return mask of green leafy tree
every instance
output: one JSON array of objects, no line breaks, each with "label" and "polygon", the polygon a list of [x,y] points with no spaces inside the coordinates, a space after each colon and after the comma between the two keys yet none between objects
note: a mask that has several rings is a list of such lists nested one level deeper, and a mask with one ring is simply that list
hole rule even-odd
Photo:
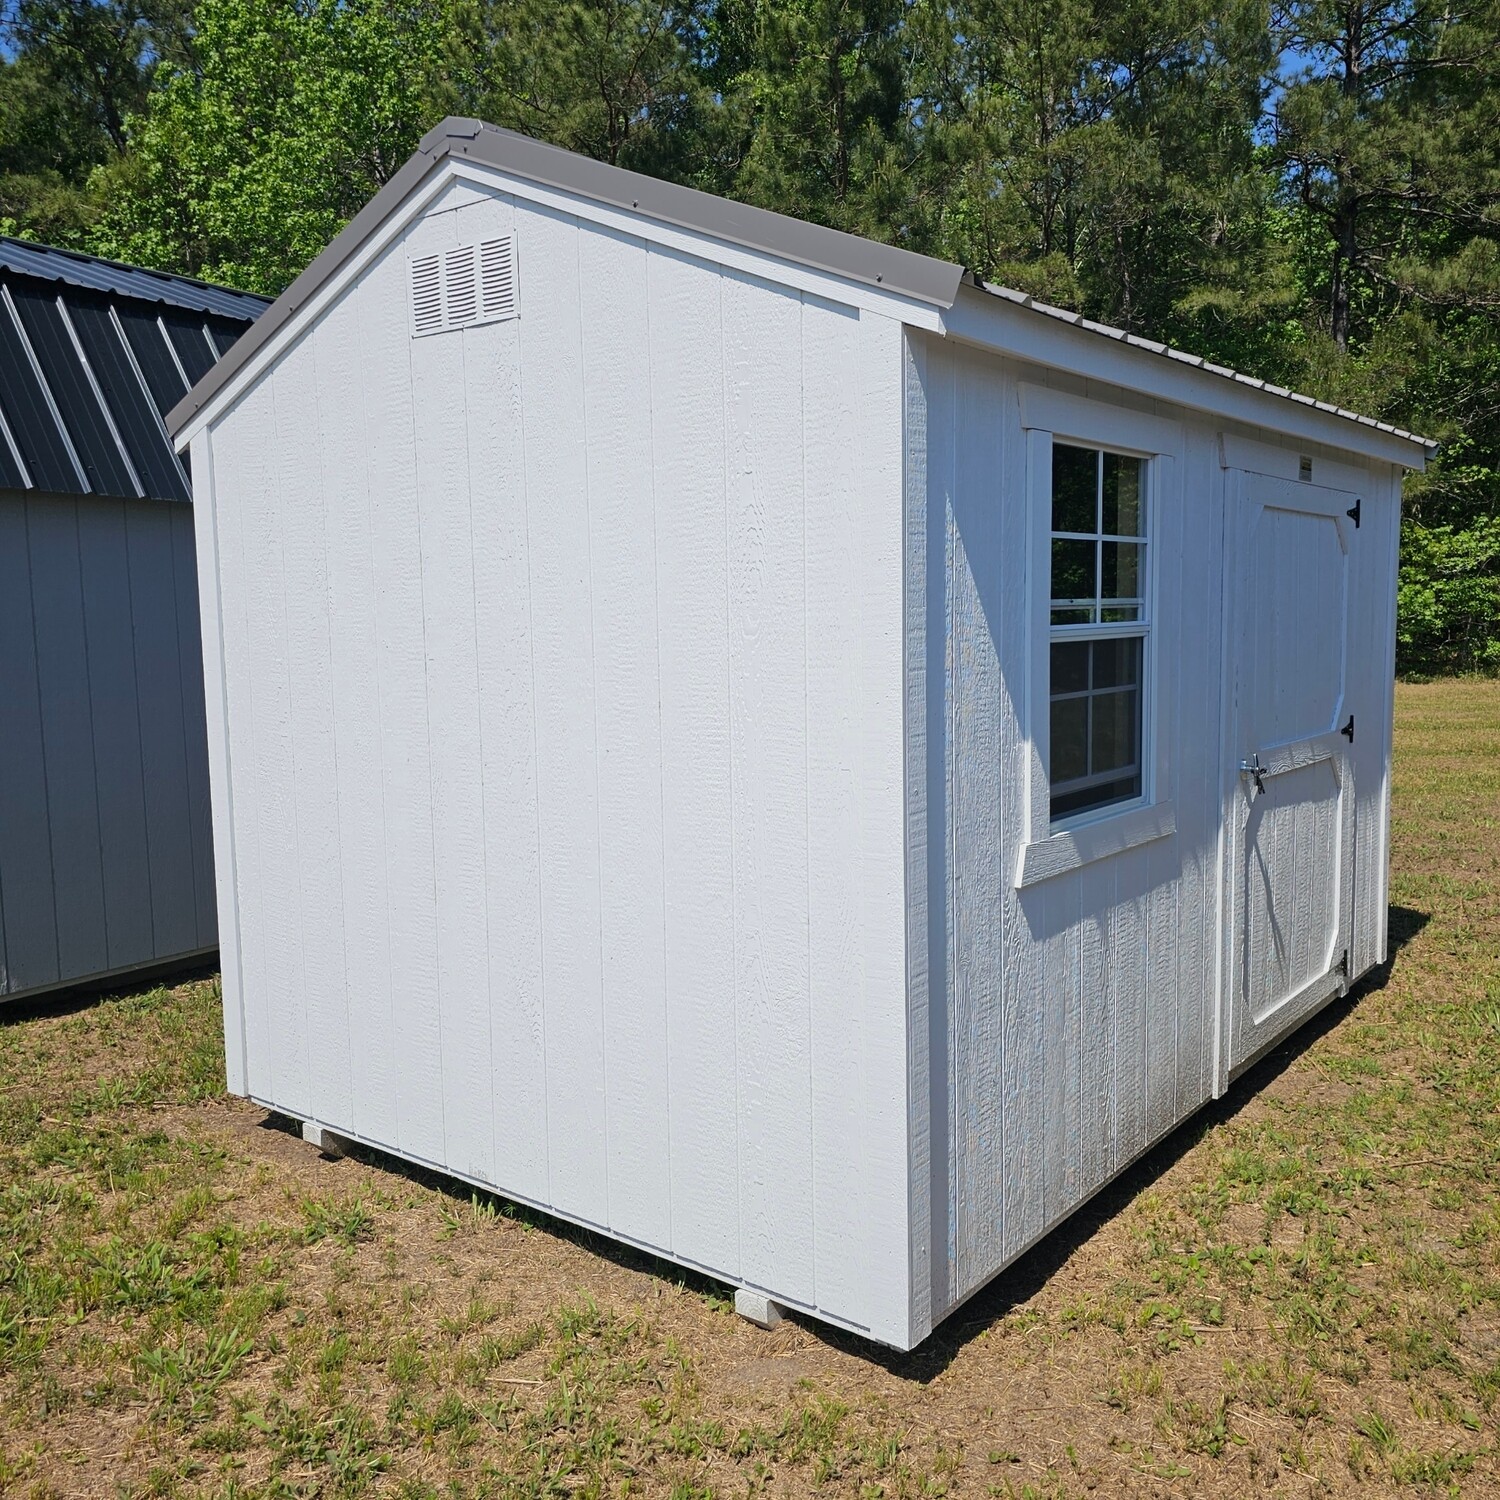
[{"label": "green leafy tree", "polygon": [[143,108],[162,63],[184,59],[189,49],[188,0],[19,0],[0,11],[0,39],[7,55],[0,56],[0,231],[27,235],[57,243],[79,243],[98,214],[98,201],[88,190],[88,177],[99,165],[119,159],[127,150],[126,119]]},{"label": "green leafy tree", "polygon": [[108,204],[94,243],[121,258],[265,292],[279,292],[403,163],[438,113],[434,100],[445,12],[432,0],[198,0],[192,65],[175,67],[129,128],[132,151],[103,169],[95,187]]},{"label": "green leafy tree", "polygon": [[444,67],[439,94],[449,111],[470,114],[614,164],[667,176],[678,175],[715,107],[695,66],[695,48],[707,19],[693,4],[673,5],[647,0],[457,0],[443,50]]}]

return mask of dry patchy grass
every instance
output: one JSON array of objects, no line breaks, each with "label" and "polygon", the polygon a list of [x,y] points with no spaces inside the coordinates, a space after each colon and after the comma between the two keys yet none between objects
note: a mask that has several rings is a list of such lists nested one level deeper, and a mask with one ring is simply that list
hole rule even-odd
[{"label": "dry patchy grass", "polygon": [[1495,1445],[1500,1392],[1500,1210],[1494,1191],[1500,1148],[1500,688],[1470,683],[1402,688],[1398,700],[1391,972],[1324,1018],[1182,1130],[907,1358],[800,1325],[764,1334],[735,1319],[720,1289],[383,1160],[326,1161],[252,1106],[223,1097],[216,985],[203,982],[65,1009],[0,1012],[0,1492],[25,1496],[534,1496],[945,1495],[1486,1493],[1500,1488]]}]

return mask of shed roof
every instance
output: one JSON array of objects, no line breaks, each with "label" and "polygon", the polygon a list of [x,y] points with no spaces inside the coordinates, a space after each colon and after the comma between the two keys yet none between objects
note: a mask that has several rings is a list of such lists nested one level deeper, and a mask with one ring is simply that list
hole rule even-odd
[{"label": "shed roof", "polygon": [[210,314],[242,323],[252,322],[272,299],[186,277],[128,265],[79,252],[0,235],[0,268],[41,280],[46,280]]},{"label": "shed roof", "polygon": [[1100,336],[1195,366],[1200,370],[1431,449],[1436,443],[1386,423],[1282,388],[1035,300],[1009,288],[985,285],[958,265],[622,169],[471,118],[449,117],[424,137],[415,154],[293,283],[247,336],[168,414],[167,425],[175,439],[238,371],[365,246],[427,176],[449,157],[472,160],[515,176],[696,232],[795,264],[831,273],[944,311],[953,307],[965,282],[1047,317],[1061,319]]},{"label": "shed roof", "polygon": [[266,299],[0,236],[0,489],[181,500],[190,498],[186,474],[167,436],[164,416],[208,372],[268,304]]}]

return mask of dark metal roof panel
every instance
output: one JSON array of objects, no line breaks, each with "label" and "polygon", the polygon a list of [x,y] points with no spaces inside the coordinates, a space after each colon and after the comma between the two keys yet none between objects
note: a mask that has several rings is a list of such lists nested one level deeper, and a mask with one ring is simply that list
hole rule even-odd
[{"label": "dark metal roof panel", "polygon": [[166,328],[173,348],[191,386],[196,385],[214,367],[217,353],[208,336],[204,319],[170,309],[162,313],[162,321]]},{"label": "dark metal roof panel", "polygon": [[167,334],[156,309],[148,305],[120,302],[115,309],[128,343],[158,412],[162,418],[187,391],[188,385],[167,341]]},{"label": "dark metal roof panel", "polygon": [[185,277],[125,265],[76,252],[0,236],[0,266],[17,274],[196,311],[216,314],[243,323],[252,322],[270,303],[269,299]]},{"label": "dark metal roof panel", "polygon": [[20,461],[15,448],[14,436],[8,430],[8,425],[0,413],[0,489],[18,489],[26,487],[26,479],[20,467]]},{"label": "dark metal roof panel", "polygon": [[12,315],[8,298],[0,298],[0,408],[27,470],[30,487],[61,493],[82,493],[86,490],[70,455],[64,436],[54,417],[20,327]]},{"label": "dark metal roof panel", "polygon": [[119,328],[112,317],[108,301],[81,292],[70,304],[70,315],[86,357],[114,419],[114,424],[147,496],[184,500],[190,499],[184,476],[161,423],[161,416],[144,386]]},{"label": "dark metal roof panel", "polygon": [[[164,426],[164,415],[250,323],[203,309],[125,296],[117,289],[87,288],[78,277],[41,279],[16,273],[0,254],[0,487],[184,501],[191,497],[184,463],[174,452]],[[129,279],[115,274],[128,269],[105,265],[112,283]],[[68,264],[80,266],[86,258],[69,255]],[[262,299],[240,299],[259,311]]]},{"label": "dark metal roof panel", "polygon": [[80,360],[52,289],[17,282],[11,289],[15,307],[93,493],[131,498],[140,491]]}]

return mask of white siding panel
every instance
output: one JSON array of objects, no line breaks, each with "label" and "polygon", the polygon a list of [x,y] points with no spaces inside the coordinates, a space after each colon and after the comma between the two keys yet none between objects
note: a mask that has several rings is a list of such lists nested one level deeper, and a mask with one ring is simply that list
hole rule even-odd
[{"label": "white siding panel", "polygon": [[225,502],[240,516],[246,567],[254,581],[253,596],[246,601],[247,626],[238,643],[256,687],[252,726],[254,794],[251,803],[259,815],[258,846],[261,873],[257,924],[262,934],[263,980],[271,1016],[270,1047],[277,1102],[298,1116],[312,1113],[312,1086],[309,1074],[306,993],[302,970],[301,902],[293,709],[286,607],[286,519],[276,434],[278,399],[292,399],[296,384],[281,398],[279,376],[254,395],[263,403],[265,466],[258,480]]},{"label": "white siding panel", "polygon": [[536,703],[549,1161],[555,1200],[591,1223],[607,1223],[608,1197],[600,911],[600,867],[593,610],[590,588],[589,518],[577,224],[572,218],[517,207],[517,230],[522,239],[526,276],[521,340],[526,386],[524,434]]},{"label": "white siding panel", "polygon": [[268,450],[275,419],[269,384],[262,384],[243,397],[233,420],[216,429],[212,437],[214,513],[216,522],[225,713],[225,762],[229,773],[222,801],[234,811],[234,861],[240,934],[240,976],[245,1017],[247,1092],[291,1111],[297,1107],[296,1076],[274,1066],[273,1035],[290,1023],[286,992],[270,982],[267,958],[268,922],[262,894],[267,884],[285,877],[285,871],[267,872],[264,828],[284,791],[265,786],[257,737],[258,711],[267,694],[249,648],[252,627],[266,608],[262,596],[267,583],[248,544],[250,505],[274,485]]},{"label": "white siding panel", "polygon": [[[536,745],[522,420],[521,323],[507,320],[463,332],[468,420],[467,438],[475,595],[488,952],[490,1079],[496,1181],[539,1202],[547,1199],[547,1139]],[[505,233],[513,224],[510,202],[489,199],[461,213],[465,238]],[[524,292],[528,263],[518,266]]]},{"label": "white siding panel", "polygon": [[815,1285],[821,1305],[855,1305],[858,1287],[868,1278],[864,1255],[870,1144],[861,1126],[866,1088],[862,1050],[864,1027],[876,1019],[865,1005],[861,872],[851,861],[861,845],[861,772],[855,753],[863,737],[861,678],[851,669],[860,659],[863,628],[861,514],[878,511],[880,488],[862,472],[872,440],[871,413],[857,379],[863,365],[858,312],[803,298],[802,442],[805,491],[807,678],[808,939]]},{"label": "white siding panel", "polygon": [[944,1009],[944,945],[934,936],[933,921],[943,911],[939,862],[944,840],[942,698],[932,687],[941,680],[940,664],[933,661],[934,642],[943,640],[942,615],[946,593],[945,570],[929,535],[930,492],[927,484],[930,454],[942,446],[931,442],[928,391],[931,358],[927,344],[903,332],[903,423],[904,547],[905,801],[904,836],[906,859],[904,930],[907,1003],[907,1107],[909,1115],[908,1260],[910,1292],[908,1338],[920,1339],[933,1327],[934,1305],[947,1293],[934,1288],[933,1224],[936,1166],[947,1147],[940,1130],[941,1112],[934,1109],[932,1028],[934,1013]]},{"label": "white siding panel", "polygon": [[[910,1218],[908,1078],[910,1040],[907,1016],[905,918],[907,896],[902,857],[905,815],[904,670],[904,496],[901,374],[905,339],[899,323],[862,313],[859,358],[866,437],[861,446],[865,503],[858,532],[861,567],[856,591],[861,600],[859,716],[850,731],[862,745],[860,764],[860,849],[862,990],[845,991],[849,1020],[860,1031],[863,1091],[851,1125],[865,1141],[864,1222],[882,1230],[860,1233],[863,1277],[856,1280],[824,1246],[819,1253],[819,1305],[857,1321],[869,1321],[871,1334],[887,1342],[902,1344],[910,1339],[911,1265],[907,1224]],[[839,1149],[831,1134],[815,1144],[824,1181],[829,1177],[828,1156]],[[820,1064],[815,1081],[824,1098],[837,1095],[839,1080]],[[844,1234],[822,1211],[814,1210],[818,1233]],[[814,639],[809,656],[818,659],[827,648]]]},{"label": "white siding panel", "polygon": [[728,601],[725,426],[720,275],[705,264],[655,250],[648,260],[659,642],[661,677],[664,903],[673,1250],[691,1260],[738,1274],[740,1246],[734,909],[730,775]]},{"label": "white siding panel", "polygon": [[[313,334],[318,373],[322,543],[326,550],[334,784],[329,791],[337,806],[340,933],[336,938],[343,965],[341,984],[347,1026],[349,1085],[347,1116],[329,1109],[324,1121],[397,1145],[397,1063],[392,1013],[393,983],[404,991],[405,978],[392,976],[378,649],[379,614],[373,559],[378,480],[367,474],[369,436],[360,386],[367,360],[359,302],[347,300],[333,308]],[[323,997],[330,1006],[338,1003],[339,994],[331,990]]]},{"label": "white siding panel", "polygon": [[193,592],[201,634],[205,719],[204,755],[212,812],[211,826],[215,879],[214,899],[219,937],[223,1024],[226,1047],[226,1085],[231,1092],[245,1094],[252,1088],[247,1051],[247,1032],[253,1023],[259,1033],[261,1017],[248,1017],[243,979],[237,849],[241,833],[231,793],[223,624],[223,597],[220,562],[222,521],[218,513],[212,437],[206,429],[192,439],[193,493],[191,526],[198,586]]},{"label": "white siding panel", "polygon": [[1029,1166],[1035,1153],[1008,1149],[1005,1112],[1007,1077],[1017,1067],[1022,1038],[1007,1023],[1001,968],[1001,911],[1008,883],[1002,832],[1002,670],[1000,657],[1005,541],[1000,493],[1001,462],[998,372],[965,358],[956,362],[952,629],[953,691],[954,940],[955,1164],[957,1168],[958,1294],[973,1290],[1005,1233],[1006,1195],[997,1187],[1001,1178]]},{"label": "white siding panel", "polygon": [[589,495],[589,549],[596,666],[596,724],[599,801],[601,941],[610,1226],[635,1238],[671,1240],[670,1165],[664,935],[661,715],[652,452],[652,388],[640,355],[650,342],[647,250],[641,241],[598,231],[580,236],[579,255]]},{"label": "white siding panel", "polygon": [[[482,775],[481,728],[465,347],[461,333],[411,340],[418,515],[420,528],[435,887],[437,978],[436,1011],[443,1091],[444,1163],[472,1179],[495,1180],[485,828],[486,789]],[[408,243],[412,254],[446,250],[473,237],[456,210],[428,216]]]},{"label": "white siding panel", "polygon": [[360,298],[364,409],[371,510],[371,537],[379,691],[387,926],[391,977],[389,1021],[396,1092],[396,1118],[387,1125],[399,1150],[429,1162],[441,1162],[444,1149],[444,1092],[438,1013],[438,968],[430,732],[428,717],[426,621],[422,574],[422,518],[419,511],[414,407],[405,254],[398,246],[371,268]]},{"label": "white siding panel", "polygon": [[340,855],[338,785],[334,731],[328,582],[319,420],[321,379],[311,338],[291,352],[275,374],[276,437],[272,455],[277,467],[284,595],[285,644],[293,782],[292,801],[297,863],[284,882],[296,907],[294,922],[280,938],[298,957],[297,979],[305,1012],[308,1105],[316,1118],[330,1123],[348,1120],[351,1112],[350,1053]]},{"label": "white siding panel", "polygon": [[726,275],[723,290],[726,423],[729,443],[729,609],[739,1102],[742,1265],[746,1280],[808,1304],[815,1301],[810,1143],[803,1124],[810,1116],[806,702],[807,686],[803,471],[796,418],[801,404],[801,299],[739,275]]}]

